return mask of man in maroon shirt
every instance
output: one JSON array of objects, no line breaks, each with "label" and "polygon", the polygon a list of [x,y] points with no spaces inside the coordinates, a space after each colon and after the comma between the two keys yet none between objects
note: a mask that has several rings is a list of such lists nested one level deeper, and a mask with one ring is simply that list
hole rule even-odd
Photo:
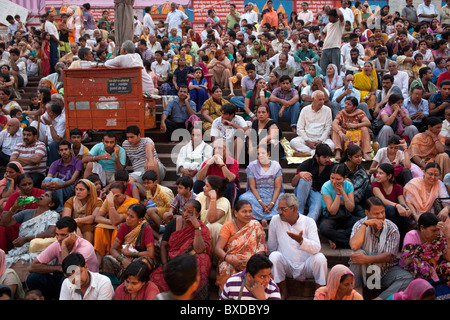
[{"label": "man in maroon shirt", "polygon": [[234,206],[234,203],[238,196],[239,188],[239,165],[237,161],[228,154],[225,139],[215,139],[213,143],[213,156],[210,158],[204,161],[196,176],[196,180],[193,188],[194,193],[198,194],[203,191],[205,183],[204,181],[208,175],[213,175],[228,179],[229,183],[225,192],[225,197],[229,200],[232,207]]}]

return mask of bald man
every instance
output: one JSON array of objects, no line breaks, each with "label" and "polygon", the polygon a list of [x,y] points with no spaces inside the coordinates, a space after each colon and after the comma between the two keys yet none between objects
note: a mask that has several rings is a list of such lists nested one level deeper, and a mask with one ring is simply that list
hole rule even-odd
[{"label": "bald man", "polygon": [[23,134],[22,129],[20,126],[20,122],[17,118],[13,118],[8,120],[6,129],[2,130],[0,133],[0,148],[1,146],[0,155],[0,166],[6,166],[9,162],[9,160],[15,145],[23,142],[22,138]]}]

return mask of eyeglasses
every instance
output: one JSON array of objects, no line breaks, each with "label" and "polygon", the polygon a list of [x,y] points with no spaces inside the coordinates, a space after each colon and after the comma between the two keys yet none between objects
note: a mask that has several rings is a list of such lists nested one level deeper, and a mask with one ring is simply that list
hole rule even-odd
[{"label": "eyeglasses", "polygon": [[429,172],[426,172],[424,173],[431,177],[435,177],[439,178],[440,176],[440,174],[433,174]]},{"label": "eyeglasses", "polygon": [[278,207],[277,210],[279,213],[280,211],[284,212],[288,211],[291,207]]}]

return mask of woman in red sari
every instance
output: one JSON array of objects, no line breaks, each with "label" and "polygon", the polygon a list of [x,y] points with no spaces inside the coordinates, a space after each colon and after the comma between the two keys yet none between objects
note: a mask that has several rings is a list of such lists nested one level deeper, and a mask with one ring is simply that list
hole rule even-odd
[{"label": "woman in red sari", "polygon": [[186,253],[195,254],[200,275],[201,280],[196,295],[198,299],[200,291],[204,290],[207,283],[211,267],[211,261],[210,257],[211,249],[211,242],[208,227],[199,219],[201,208],[201,203],[193,199],[185,203],[183,215],[171,220],[166,227],[161,244],[161,259],[162,265],[153,271],[150,278],[152,282],[156,284],[161,292],[168,292],[169,288],[164,279],[163,274],[164,268],[168,261],[176,256]]}]

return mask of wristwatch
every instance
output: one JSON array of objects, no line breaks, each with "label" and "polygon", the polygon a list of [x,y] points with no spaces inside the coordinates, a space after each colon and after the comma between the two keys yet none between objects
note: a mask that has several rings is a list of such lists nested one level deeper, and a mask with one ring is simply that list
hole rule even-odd
[{"label": "wristwatch", "polygon": [[200,230],[201,232],[201,226],[197,227],[199,228],[195,228],[195,230]]},{"label": "wristwatch", "polygon": [[367,227],[368,227],[368,224],[365,222],[362,223],[362,224]]}]

